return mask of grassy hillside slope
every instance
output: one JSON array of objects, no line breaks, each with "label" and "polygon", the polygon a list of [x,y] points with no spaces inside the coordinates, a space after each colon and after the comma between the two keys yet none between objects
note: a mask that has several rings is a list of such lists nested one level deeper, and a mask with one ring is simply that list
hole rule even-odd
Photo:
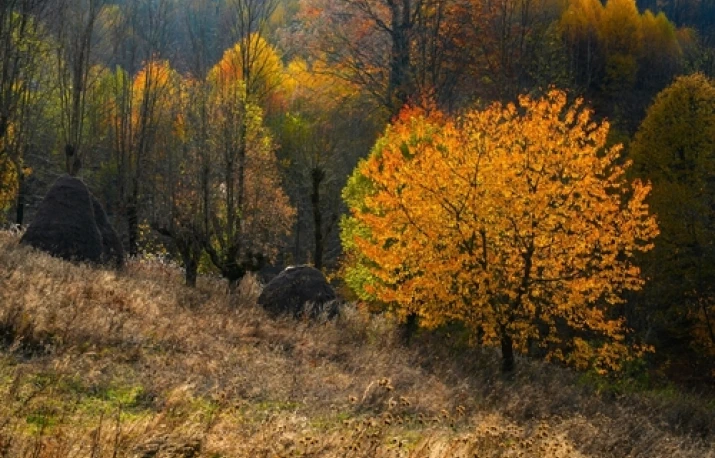
[{"label": "grassy hillside slope", "polygon": [[542,363],[519,359],[517,372],[511,380],[500,376],[498,356],[489,350],[464,350],[444,336],[424,334],[407,349],[399,343],[394,323],[350,307],[334,322],[312,323],[270,319],[254,305],[259,286],[249,280],[241,286],[241,295],[227,296],[221,283],[202,278],[196,291],[182,287],[179,271],[158,263],[133,261],[121,274],[70,264],[16,245],[18,237],[0,231],[0,457],[431,457],[715,457],[715,404],[673,392],[614,395],[581,381],[578,374]]}]

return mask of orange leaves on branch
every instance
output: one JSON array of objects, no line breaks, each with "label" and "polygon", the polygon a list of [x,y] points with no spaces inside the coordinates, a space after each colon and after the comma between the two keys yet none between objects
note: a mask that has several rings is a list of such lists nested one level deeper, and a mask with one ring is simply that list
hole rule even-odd
[{"label": "orange leaves on branch", "polygon": [[[141,130],[140,124],[156,124],[172,118],[171,112],[179,90],[179,75],[170,65],[168,61],[154,59],[147,62],[134,78],[134,82],[131,88],[133,99],[132,107],[134,107],[132,118],[137,131]],[[154,119],[147,119],[149,117]]]},{"label": "orange leaves on branch", "polygon": [[[588,342],[587,364],[613,370],[630,349],[623,338],[628,331],[621,319],[611,317],[610,309],[621,301],[623,291],[640,289],[643,283],[638,267],[633,264],[633,253],[650,249],[658,228],[644,201],[651,187],[639,181],[627,183],[620,146],[605,148],[608,123],[595,123],[581,101],[568,105],[565,93],[554,90],[540,100],[521,96],[518,105],[495,104],[483,111],[471,111],[455,122],[436,112],[428,114],[421,110],[405,110],[377,143],[370,157],[360,165],[345,192],[353,216],[342,227],[353,230],[352,259],[357,260],[356,271],[369,270],[369,285],[363,288],[380,301],[394,305],[400,314],[417,313],[425,326],[437,326],[455,319],[467,324],[484,344],[512,343],[516,349],[524,351],[535,342],[547,349],[549,356],[574,361]],[[362,192],[349,188],[362,186]]]}]

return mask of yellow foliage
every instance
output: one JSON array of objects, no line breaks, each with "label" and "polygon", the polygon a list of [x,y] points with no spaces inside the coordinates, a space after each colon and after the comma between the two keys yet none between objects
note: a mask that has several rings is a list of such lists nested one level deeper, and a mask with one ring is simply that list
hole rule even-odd
[{"label": "yellow foliage", "polygon": [[[621,301],[622,291],[641,289],[640,269],[633,264],[633,253],[648,250],[659,229],[644,200],[651,188],[638,180],[629,185],[624,176],[628,163],[623,164],[620,145],[605,149],[609,123],[596,124],[580,101],[568,106],[566,94],[555,90],[539,100],[521,96],[518,106],[495,104],[483,111],[470,111],[457,121],[415,110],[406,110],[378,143],[370,158],[359,166],[358,173],[370,181],[371,190],[364,198],[364,206],[352,206],[352,217],[366,230],[354,238],[356,248],[365,258],[376,281],[370,285],[377,299],[396,306],[400,314],[417,313],[425,326],[436,326],[455,319],[468,325],[484,344],[494,345],[507,340],[524,352],[534,341],[550,350],[550,357],[567,359],[556,347],[566,348],[568,353],[581,354],[575,365],[594,365],[605,370],[615,369],[631,348],[623,340],[627,330],[622,319],[610,317],[609,310]],[[590,352],[582,350],[587,342]],[[572,330],[564,334],[564,325]]]},{"label": "yellow foliage", "polygon": [[276,49],[272,46],[261,36],[257,34],[251,34],[247,39],[236,43],[233,47],[226,50],[222,58],[212,69],[209,73],[209,82],[221,86],[232,85],[239,81],[243,81],[249,98],[263,99],[279,87],[281,81],[282,63]]},{"label": "yellow foliage", "polygon": [[636,5],[635,0],[608,0],[604,7],[600,24],[600,29],[601,39],[604,43],[608,53],[610,54],[633,55],[637,50],[641,43],[641,18]]},{"label": "yellow foliage", "polygon": [[662,12],[656,16],[649,11],[640,14],[634,0],[608,0],[604,5],[598,0],[570,0],[569,5],[559,22],[561,33],[569,48],[572,70],[577,78],[591,87],[599,87],[613,93],[628,91],[637,83],[660,87],[674,75],[678,73],[682,52],[681,45],[689,42],[684,30],[677,30]]},{"label": "yellow foliage", "polygon": [[319,61],[309,66],[303,59],[297,58],[289,63],[285,70],[285,76],[282,81],[282,89],[290,105],[306,105],[320,108],[324,112],[328,112],[340,106],[345,99],[356,95],[358,91],[354,86],[343,79],[334,75],[334,71],[332,71]]},{"label": "yellow foliage", "polygon": [[[2,212],[8,208],[17,196],[19,186],[18,175],[21,159],[12,154],[12,151],[17,150],[17,125],[11,122],[7,126],[5,134],[0,140],[0,223],[3,217]],[[26,168],[22,171],[29,174],[30,169]]]},{"label": "yellow foliage", "polygon": [[7,156],[0,154],[0,223],[2,220],[2,211],[6,210],[11,203],[15,199],[17,192],[17,171],[15,166],[11,160]]},{"label": "yellow foliage", "polygon": [[168,61],[150,60],[144,66],[137,74],[134,79],[135,81],[133,89],[137,95],[141,95],[155,88],[168,88],[174,75],[174,71],[172,70]]},{"label": "yellow foliage", "polygon": [[569,5],[561,20],[561,25],[567,35],[572,39],[583,36],[587,36],[592,33],[596,34],[596,27],[600,24],[603,11],[603,6],[599,0],[572,0]]},{"label": "yellow foliage", "polygon": [[166,121],[172,118],[170,113],[179,89],[179,80],[178,75],[171,67],[168,61],[149,60],[134,78],[134,82],[131,88],[133,100],[132,107],[134,107],[132,114],[132,120],[136,131],[141,131],[141,123],[160,122]]}]

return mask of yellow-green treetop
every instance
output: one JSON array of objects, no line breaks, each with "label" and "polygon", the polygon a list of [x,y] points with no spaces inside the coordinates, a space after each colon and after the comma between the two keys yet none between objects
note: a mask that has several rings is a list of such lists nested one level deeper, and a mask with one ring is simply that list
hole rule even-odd
[{"label": "yellow-green treetop", "polygon": [[378,142],[369,158],[361,163],[345,192],[353,216],[342,226],[352,232],[352,258],[361,264],[356,271],[369,271],[363,282],[364,293],[395,307],[399,315],[417,314],[422,324],[431,328],[457,319],[473,330],[480,343],[501,346],[505,371],[513,369],[513,348],[524,353],[533,343],[542,346],[551,358],[561,359],[583,368],[593,366],[600,370],[617,369],[622,361],[643,349],[626,343],[627,325],[609,312],[626,290],[639,290],[644,282],[632,258],[636,252],[649,250],[659,229],[644,200],[651,187],[637,180],[629,184],[624,175],[629,163],[622,160],[620,146],[605,148],[609,124],[595,122],[580,100],[569,106],[566,93],[554,90],[540,100],[522,96],[517,105],[494,104],[484,111],[472,110],[456,121],[415,109],[404,111]]}]

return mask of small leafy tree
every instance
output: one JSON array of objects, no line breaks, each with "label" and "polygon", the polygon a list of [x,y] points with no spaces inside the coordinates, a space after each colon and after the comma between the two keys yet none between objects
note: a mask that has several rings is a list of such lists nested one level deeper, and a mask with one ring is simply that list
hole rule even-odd
[{"label": "small leafy tree", "polygon": [[627,323],[611,313],[624,291],[641,289],[643,281],[633,259],[635,252],[651,250],[658,228],[644,201],[651,187],[639,181],[627,183],[624,174],[629,163],[622,164],[621,146],[605,148],[609,123],[595,123],[580,101],[568,106],[566,94],[555,90],[539,100],[521,96],[518,106],[495,104],[483,111],[470,111],[457,122],[418,110],[405,110],[374,147],[371,156],[360,164],[344,193],[352,214],[343,224],[343,238],[355,263],[347,275],[362,288],[358,293],[393,306],[402,318],[415,313],[424,325],[433,327],[455,319],[465,323],[483,345],[501,345],[504,372],[514,368],[514,349],[525,353],[532,344],[544,347],[548,357],[563,360],[581,368],[592,367],[602,371],[618,368],[623,359],[640,353],[644,348],[626,343]]},{"label": "small leafy tree", "polygon": [[290,232],[295,212],[281,186],[278,164],[275,154],[275,146],[269,131],[264,125],[261,109],[256,105],[248,101],[244,82],[238,79],[224,78],[220,72],[212,72],[207,79],[207,93],[205,110],[196,115],[206,126],[206,150],[196,151],[197,164],[209,164],[208,178],[201,183],[204,188],[200,193],[205,196],[207,217],[205,231],[205,249],[211,260],[233,287],[247,271],[256,270],[269,260],[275,260],[280,246]]}]

